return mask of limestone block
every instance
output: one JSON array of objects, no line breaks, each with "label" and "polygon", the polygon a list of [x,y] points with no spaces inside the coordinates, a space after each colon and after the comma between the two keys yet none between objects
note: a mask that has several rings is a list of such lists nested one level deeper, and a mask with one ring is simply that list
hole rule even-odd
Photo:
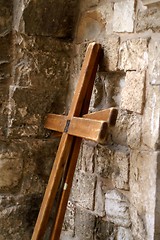
[{"label": "limestone block", "polygon": [[103,62],[103,69],[106,71],[116,71],[117,69],[118,64],[119,42],[119,37],[115,35],[116,36],[112,35],[111,36],[107,36],[106,40],[103,44],[102,42],[102,47],[104,51]]},{"label": "limestone block", "polygon": [[142,120],[142,145],[144,149],[148,148],[155,149],[159,149],[160,145],[160,140],[159,136],[160,126],[159,124],[160,120],[160,93],[159,86],[152,86],[152,88],[149,84],[147,87],[146,96],[146,103]]},{"label": "limestone block", "polygon": [[134,20],[135,16],[134,11],[134,4],[135,4],[134,0],[126,0],[124,1],[116,2],[114,5],[114,9],[113,26],[113,31],[116,32],[133,32],[134,26]]},{"label": "limestone block", "polygon": [[120,105],[121,95],[122,88],[124,87],[125,83],[125,74],[123,73],[117,72],[113,72],[111,73],[100,73],[100,77],[103,79],[105,86],[105,92],[104,105],[108,107],[118,107]]},{"label": "limestone block", "polygon": [[9,1],[1,1],[0,4],[1,13],[0,28],[0,34],[2,34],[2,35],[6,33],[7,32],[11,31],[12,26],[13,8],[13,3],[12,3]]},{"label": "limestone block", "polygon": [[133,205],[130,205],[130,213],[132,225],[131,226],[131,230],[133,238],[137,240],[143,240],[145,239],[150,240],[150,238],[147,238],[146,230],[145,227],[143,218],[140,216],[136,209]]},{"label": "limestone block", "polygon": [[45,190],[53,163],[58,145],[58,141],[55,139],[51,139],[43,140],[37,139],[31,140],[30,138],[29,142],[25,140],[23,142],[23,162],[24,160],[23,169],[23,180],[21,186],[21,194],[25,195],[29,192],[31,194],[43,194]]},{"label": "limestone block", "polygon": [[149,67],[148,65],[149,69],[149,77],[151,84],[156,85],[160,85],[160,52],[159,47],[160,41],[156,40],[152,40],[149,45]]},{"label": "limestone block", "polygon": [[12,42],[12,36],[9,32],[9,34],[7,34],[4,36],[0,36],[0,64],[2,64],[7,65],[5,64],[9,63],[10,57],[11,57],[11,53],[10,46]]},{"label": "limestone block", "polygon": [[8,106],[8,101],[7,103],[8,97],[8,86],[4,85],[2,86],[0,83],[0,137],[2,137],[6,136],[7,123],[8,117],[7,113],[9,112],[7,110]]},{"label": "limestone block", "polygon": [[128,228],[119,227],[118,229],[117,236],[117,240],[133,240],[132,234],[130,229]]},{"label": "limestone block", "polygon": [[84,173],[80,171],[78,172],[76,172],[73,183],[73,185],[72,189],[73,189],[71,196],[72,196],[72,200],[76,202],[81,206],[88,209],[93,210],[94,200],[95,185],[96,181],[96,177],[95,176],[88,173]]},{"label": "limestone block", "polygon": [[[32,88],[12,86],[10,86],[10,96],[12,96],[9,100],[10,107],[8,127],[8,134],[10,137],[13,136],[20,136],[24,137],[35,136],[39,135],[44,134],[44,129],[42,121],[44,121],[44,117],[46,116],[47,109],[51,109],[54,105],[55,112],[59,108],[61,111],[63,108],[64,98],[64,94],[61,99],[57,96],[61,94],[56,91],[55,90],[55,95],[51,89],[48,90],[44,88],[43,90],[39,90]],[[60,100],[57,102],[58,98]],[[58,107],[59,104],[62,105]]]},{"label": "limestone block", "polygon": [[13,195],[6,195],[8,196],[1,197],[0,200],[1,205],[0,212],[0,238],[10,240],[17,239],[15,240],[20,240],[24,239],[27,240],[31,239],[31,236],[38,212],[39,211],[40,203],[43,200],[37,195],[38,196],[33,195],[21,196],[13,197]]},{"label": "limestone block", "polygon": [[159,4],[156,5],[152,4],[154,5],[150,5],[147,7],[141,7],[138,12],[136,24],[136,30],[137,32],[141,32],[151,30],[154,32],[160,32],[160,8]]},{"label": "limestone block", "polygon": [[119,226],[125,227],[129,227],[131,224],[129,210],[129,203],[126,197],[121,193],[116,190],[108,190],[105,196],[106,197],[105,204],[105,208],[107,220],[108,220]]},{"label": "limestone block", "polygon": [[110,177],[113,171],[113,151],[106,147],[107,146],[98,145],[96,149],[95,156],[95,172],[102,177],[106,177],[104,178]]},{"label": "limestone block", "polygon": [[71,232],[69,233],[71,234],[69,235],[74,236],[75,230],[75,217],[76,209],[74,204],[70,201],[68,201],[67,209],[66,210],[65,217],[63,225],[63,231]]},{"label": "limestone block", "polygon": [[115,237],[116,233],[115,234],[114,233],[114,229],[115,231],[116,232],[116,228],[115,230],[114,228],[114,224],[110,222],[104,221],[100,218],[96,218],[95,231],[95,239],[100,240],[112,239],[112,237]]},{"label": "limestone block", "polygon": [[86,41],[96,41],[99,39],[104,39],[105,31],[109,32],[110,23],[112,15],[112,3],[105,3],[105,5],[101,5],[101,6],[94,9],[95,10],[90,10],[83,13],[82,14],[78,24],[78,26],[76,34],[76,42],[78,43],[82,43]]},{"label": "limestone block", "polygon": [[80,2],[80,7],[81,11],[83,11],[89,9],[89,8],[97,6],[99,4],[100,0],[91,0],[93,1],[87,0],[83,0],[81,1]]},{"label": "limestone block", "polygon": [[1,171],[0,178],[0,189],[2,190],[9,189],[13,190],[16,186],[17,188],[19,183],[20,183],[22,176],[23,164],[23,160],[20,153],[14,144],[8,145],[7,146],[2,144],[1,143],[2,149],[0,153],[0,173]]},{"label": "limestone block", "polygon": [[95,225],[95,216],[87,211],[81,208],[77,207],[76,209],[75,226],[75,235],[78,239],[79,240],[92,240],[93,238],[94,229]]},{"label": "limestone block", "polygon": [[84,141],[82,148],[81,157],[81,169],[84,171],[93,173],[94,169],[94,150],[95,152],[94,147],[95,149],[94,144],[92,145],[93,144],[88,144],[87,141]]},{"label": "limestone block", "polygon": [[125,70],[123,71],[132,70],[142,70],[146,69],[148,64],[147,39],[143,38],[138,38],[134,39],[128,40],[122,43],[120,47],[119,58],[119,66],[120,70]]},{"label": "limestone block", "polygon": [[42,88],[47,88],[49,83],[50,87],[54,89],[53,92],[60,87],[62,91],[64,85],[65,91],[68,83],[70,60],[70,53],[71,47],[70,43],[62,42],[51,37],[45,38],[45,45],[44,42],[44,38],[37,36],[27,36],[16,32],[14,42],[15,40],[15,62],[13,66],[13,72],[14,84],[20,86],[29,87],[33,86],[39,89]]},{"label": "limestone block", "polygon": [[137,149],[139,148],[141,143],[142,129],[142,116],[138,114],[135,114],[133,113],[130,118],[129,121],[127,132],[127,140],[128,146],[132,149]]},{"label": "limestone block", "polygon": [[104,193],[102,189],[102,180],[101,182],[98,178],[96,185],[95,198],[95,205],[94,210],[96,214],[97,215],[101,217],[104,217],[105,215],[105,198]]},{"label": "limestone block", "polygon": [[157,183],[156,190],[156,204],[155,219],[155,237],[156,235],[155,239],[158,240],[158,238],[160,235],[160,229],[159,225],[160,221],[160,152],[158,152],[157,161],[157,178],[156,185]]},{"label": "limestone block", "polygon": [[[74,1],[68,1],[64,0],[58,1],[58,2],[54,0],[52,1],[35,1],[31,0],[26,6],[23,13],[23,17],[25,26],[25,30],[26,34],[32,35],[51,36],[62,38],[72,37],[71,36],[72,32],[77,15],[76,6],[76,2]],[[72,9],[71,11],[69,10]]]},{"label": "limestone block", "polygon": [[115,127],[112,130],[112,139],[115,143],[120,144],[124,146],[127,146],[127,130],[129,122],[129,118],[130,118],[129,114],[125,111],[121,109],[119,109],[116,123]]},{"label": "limestone block", "polygon": [[127,190],[129,189],[128,182],[129,184],[129,175],[128,177],[129,169],[129,154],[126,152],[122,152],[118,151],[120,152],[115,152],[114,157],[114,171],[112,175],[113,183],[116,188]]},{"label": "limestone block", "polygon": [[[145,240],[153,239],[155,226],[154,225],[155,221],[156,191],[157,168],[158,154],[157,152],[142,151],[140,152],[135,150],[131,152],[130,163],[130,190],[131,214],[130,214],[132,222],[133,231],[135,236],[142,236],[140,237],[136,237],[136,239],[147,239]],[[137,223],[137,219],[139,215],[141,225]],[[143,237],[145,232],[146,232],[147,237]],[[133,209],[133,206],[136,206],[136,210]]]},{"label": "limestone block", "polygon": [[121,97],[121,108],[141,114],[142,114],[143,108],[144,97],[145,77],[145,72],[138,72],[130,71],[126,73],[125,86],[122,90]]},{"label": "limestone block", "polygon": [[97,76],[94,83],[91,99],[90,101],[90,105],[89,110],[90,112],[94,112],[96,108],[99,109],[102,105],[104,101],[104,95],[105,97],[104,88],[104,83],[103,79],[99,76]]}]

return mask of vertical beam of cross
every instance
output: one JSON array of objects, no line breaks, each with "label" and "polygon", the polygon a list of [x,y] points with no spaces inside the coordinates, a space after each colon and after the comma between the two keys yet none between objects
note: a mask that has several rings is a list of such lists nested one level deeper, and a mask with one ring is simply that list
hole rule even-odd
[{"label": "vertical beam of cross", "polygon": [[[66,124],[66,128],[64,129],[56,156],[50,176],[49,180],[44,196],[40,210],[35,227],[32,237],[32,240],[42,240],[48,223],[49,218],[56,195],[63,173],[64,167],[71,154],[72,149],[76,144],[79,149],[80,145],[80,141],[76,140],[77,143],[72,142],[76,139],[67,133],[68,126]],[[71,105],[69,113],[67,117],[67,124],[68,124],[73,117],[79,117],[88,112],[89,102],[92,90],[97,69],[101,50],[100,44],[94,43],[89,44],[84,61],[82,67],[79,79]],[[77,155],[77,151],[74,147],[74,154]],[[57,240],[59,238],[53,238]]]}]

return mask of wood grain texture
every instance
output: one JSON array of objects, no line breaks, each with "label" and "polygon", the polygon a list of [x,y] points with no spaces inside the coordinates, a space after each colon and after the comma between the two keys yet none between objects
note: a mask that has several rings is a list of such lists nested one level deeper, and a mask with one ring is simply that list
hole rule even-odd
[{"label": "wood grain texture", "polygon": [[[34,230],[32,237],[32,240],[39,240],[43,239],[44,234],[46,230],[50,214],[51,214],[52,207],[55,200],[56,194],[58,190],[65,166],[71,155],[72,151],[72,147],[74,143],[75,138],[67,133],[63,132],[61,139],[55,160],[53,166],[47,187],[45,193],[40,210]],[[74,95],[69,113],[67,118],[70,119],[74,116],[79,117],[83,112],[83,114],[87,113],[89,105],[85,108],[85,113],[82,108],[85,102],[85,98],[88,90],[90,93],[93,86],[99,60],[100,54],[101,49],[100,44],[93,43],[89,44],[80,75],[76,90]],[[79,152],[80,145],[77,145],[76,152]],[[58,240],[57,235],[54,240]]]}]

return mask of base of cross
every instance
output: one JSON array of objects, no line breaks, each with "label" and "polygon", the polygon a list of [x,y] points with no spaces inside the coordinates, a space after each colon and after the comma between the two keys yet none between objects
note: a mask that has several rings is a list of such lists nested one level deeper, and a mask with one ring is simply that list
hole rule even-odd
[{"label": "base of cross", "polygon": [[[56,207],[56,212],[52,231],[50,237],[51,240],[59,240],[65,213],[70,192],[77,161],[82,139],[83,138],[101,143],[106,142],[109,127],[115,125],[118,111],[116,108],[111,108],[88,114],[89,105],[97,69],[100,59],[102,50],[100,44],[94,43],[90,43],[87,49],[85,58],[82,67],[78,83],[74,95],[68,115],[64,116],[53,114],[49,114],[46,120],[45,128],[60,132],[62,133],[60,142],[49,180],[42,203],[35,227],[32,237],[32,240],[42,240],[46,230],[53,206],[54,204]],[[57,192],[59,197],[57,198]]]}]

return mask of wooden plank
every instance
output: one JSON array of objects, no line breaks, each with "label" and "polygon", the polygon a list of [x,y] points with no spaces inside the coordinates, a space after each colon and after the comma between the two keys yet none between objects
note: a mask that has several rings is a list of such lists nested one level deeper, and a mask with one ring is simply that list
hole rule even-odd
[{"label": "wooden plank", "polygon": [[160,2],[160,0],[142,0],[143,4],[146,5],[154,4]]},{"label": "wooden plank", "polygon": [[63,219],[64,221],[65,212],[67,205],[68,200],[70,193],[71,188],[72,186],[73,178],[76,166],[78,156],[79,152],[77,149],[80,149],[81,142],[81,138],[76,138],[75,143],[73,147],[73,150],[72,155],[69,160],[70,160],[69,166],[67,170],[67,174],[62,194],[61,199],[58,210],[55,223],[51,234],[51,240],[59,240],[62,227]]},{"label": "wooden plank", "polygon": [[103,110],[100,111],[87,114],[83,115],[83,118],[92,119],[104,121],[108,122],[109,125],[114,126],[116,122],[118,111],[116,108],[111,108]]},{"label": "wooden plank", "polygon": [[[83,104],[86,94],[86,92],[92,90],[93,88],[94,81],[96,74],[98,64],[101,52],[101,45],[96,43],[90,43],[88,48],[87,51],[86,56],[84,60],[80,74],[79,80],[75,91],[68,115],[69,119],[70,118],[73,116],[77,116],[75,117],[81,116],[81,113]],[[86,107],[86,111],[84,114],[88,112],[88,106]]]},{"label": "wooden plank", "polygon": [[[108,131],[108,126],[107,122],[98,120],[90,119],[86,119],[75,117],[74,117],[70,120],[70,124],[69,124],[67,133],[71,135],[76,136],[90,140],[96,141],[98,142],[102,142],[104,141]],[[52,130],[59,131],[63,132],[65,129],[67,118],[66,116],[57,115],[53,114],[49,114],[45,124],[45,127]]]},{"label": "wooden plank", "polygon": [[107,122],[90,119],[86,119],[73,117],[70,123],[69,129],[68,130],[68,134],[79,137],[98,142],[104,142],[106,138],[108,131],[108,126]]},{"label": "wooden plank", "polygon": [[44,127],[48,129],[60,132],[63,132],[66,124],[67,118],[67,116],[54,114],[48,114],[47,118],[46,119]]},{"label": "wooden plank", "polygon": [[[47,187],[45,193],[40,210],[35,227],[32,237],[32,240],[42,240],[47,226],[48,221],[59,185],[61,180],[64,168],[66,164],[71,153],[71,147],[74,141],[74,137],[63,132],[62,136],[57,153],[53,166]],[[93,43],[87,48],[87,52],[85,58],[76,90],[72,101],[71,108],[68,115],[69,119],[75,116],[79,116],[82,112],[82,107],[85,100],[86,93],[88,89],[93,87],[94,80],[97,69],[98,64],[100,55],[100,44]],[[54,240],[58,240],[57,238]],[[85,110],[88,111],[88,109]],[[79,151],[79,149],[76,150]]]}]

